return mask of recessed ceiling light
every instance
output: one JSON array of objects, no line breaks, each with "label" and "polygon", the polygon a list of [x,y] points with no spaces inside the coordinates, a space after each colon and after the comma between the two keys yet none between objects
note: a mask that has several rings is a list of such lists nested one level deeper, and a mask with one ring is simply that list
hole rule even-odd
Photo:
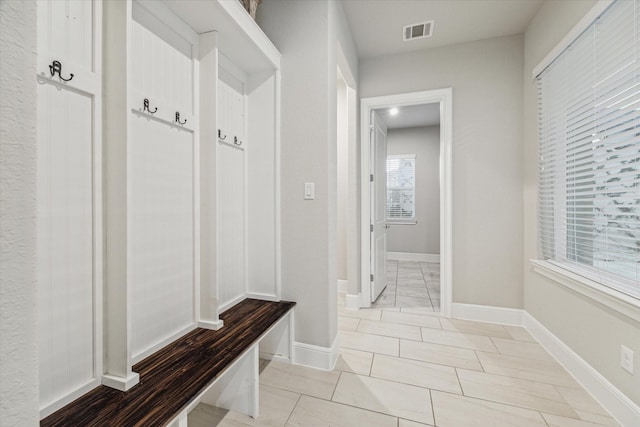
[{"label": "recessed ceiling light", "polygon": [[398,108],[391,108],[389,111],[390,115],[394,116],[398,114],[399,111]]}]

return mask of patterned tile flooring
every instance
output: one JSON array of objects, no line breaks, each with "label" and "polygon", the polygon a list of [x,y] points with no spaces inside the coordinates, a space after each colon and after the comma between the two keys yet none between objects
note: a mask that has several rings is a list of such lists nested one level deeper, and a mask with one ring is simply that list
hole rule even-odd
[{"label": "patterned tile flooring", "polygon": [[439,262],[434,263],[422,262],[388,260],[386,268],[387,272],[387,286],[371,307],[376,308],[405,307],[420,308],[424,310],[440,312],[440,266]]},{"label": "patterned tile flooring", "polygon": [[[435,287],[429,287],[437,277],[430,265],[419,264],[406,268],[400,262],[396,274],[397,281],[394,304],[389,291],[386,306],[355,311],[343,307],[344,294],[339,296],[338,319],[340,354],[335,369],[329,372],[277,362],[261,361],[260,388],[260,415],[257,419],[201,404],[189,414],[189,427],[219,426],[326,427],[415,427],[426,426],[449,427],[582,427],[619,426],[609,415],[523,328],[445,318],[441,318],[434,305]],[[402,293],[401,277],[416,283],[417,292],[406,297],[421,298],[432,305],[426,307],[400,299]]]}]

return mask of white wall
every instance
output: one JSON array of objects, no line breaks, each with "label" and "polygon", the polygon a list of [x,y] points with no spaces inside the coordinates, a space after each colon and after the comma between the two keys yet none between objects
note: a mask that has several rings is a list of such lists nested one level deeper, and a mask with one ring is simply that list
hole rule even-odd
[{"label": "white wall", "polygon": [[[524,97],[524,146],[523,159],[524,181],[524,247],[523,266],[525,301],[525,309],[600,373],[636,403],[640,405],[640,376],[637,368],[640,364],[640,324],[607,308],[596,302],[581,296],[532,271],[527,260],[538,258],[538,247],[536,219],[537,177],[537,101],[536,84],[531,71],[571,29],[596,2],[592,0],[566,2],[546,1],[528,26],[525,36],[523,87]],[[619,367],[621,343],[630,348],[635,352],[636,376],[631,376]]]},{"label": "white wall", "polygon": [[349,152],[348,125],[348,111],[347,88],[346,83],[340,74],[337,80],[337,134],[336,138],[337,150],[337,237],[336,241],[337,261],[337,276],[338,280],[347,280],[348,268],[348,248],[347,244],[348,236],[347,220],[348,216],[348,188],[349,178],[348,169],[349,161],[348,156]]},{"label": "white wall", "polygon": [[415,193],[416,215],[417,224],[392,224],[387,234],[387,252],[402,252],[422,254],[440,254],[440,202],[439,177],[440,127],[434,126],[423,127],[389,129],[387,135],[387,155],[402,154],[416,154],[416,186]]},{"label": "white wall", "polygon": [[367,97],[453,87],[453,298],[453,302],[523,308],[522,270],[523,262],[521,255],[522,247],[522,90],[523,36],[517,35],[364,60],[359,65],[360,96]]},{"label": "white wall", "polygon": [[36,96],[36,2],[28,0],[2,0],[0,4],[0,121],[0,359],[0,426],[18,426],[37,425],[39,420],[38,401],[38,353],[36,303],[36,112],[34,100]]},{"label": "white wall", "polygon": [[[341,5],[333,0],[306,2],[291,0],[272,0],[262,3],[258,10],[257,21],[282,54],[281,72],[282,76],[281,180],[282,184],[282,297],[297,302],[296,317],[296,341],[327,348],[334,343],[337,331],[336,287],[337,171],[336,126],[337,116],[336,56],[339,43],[350,65],[357,63],[343,15]],[[303,200],[303,186],[304,182],[315,182],[315,200]]]}]

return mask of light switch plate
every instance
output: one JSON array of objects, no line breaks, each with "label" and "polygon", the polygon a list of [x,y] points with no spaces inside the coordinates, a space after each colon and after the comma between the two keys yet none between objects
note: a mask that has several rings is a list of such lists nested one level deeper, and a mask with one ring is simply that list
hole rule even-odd
[{"label": "light switch plate", "polygon": [[315,185],[312,181],[308,183],[304,183],[304,200],[314,200],[315,198]]}]

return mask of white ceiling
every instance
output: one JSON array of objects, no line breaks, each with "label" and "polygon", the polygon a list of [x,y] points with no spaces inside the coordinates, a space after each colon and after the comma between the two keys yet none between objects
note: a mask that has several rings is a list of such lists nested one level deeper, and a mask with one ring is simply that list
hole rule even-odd
[{"label": "white ceiling", "polygon": [[381,109],[377,110],[389,129],[439,125],[440,122],[439,103],[400,107],[397,115],[390,115],[390,109]]},{"label": "white ceiling", "polygon": [[[527,25],[537,11],[543,0],[342,0],[360,58],[400,53],[496,37],[523,33]],[[433,37],[402,42],[402,26],[423,22],[434,19]]]}]

